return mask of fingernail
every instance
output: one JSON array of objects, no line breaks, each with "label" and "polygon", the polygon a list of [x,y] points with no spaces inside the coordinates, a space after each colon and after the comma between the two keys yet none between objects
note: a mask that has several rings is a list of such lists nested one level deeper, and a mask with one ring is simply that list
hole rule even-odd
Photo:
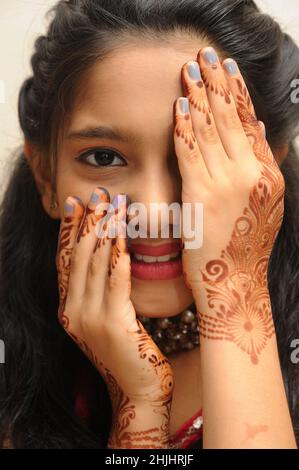
[{"label": "fingernail", "polygon": [[84,209],[84,205],[80,198],[76,196],[72,196],[72,198],[76,200],[83,209]]},{"label": "fingernail", "polygon": [[201,79],[201,75],[199,66],[197,62],[193,62],[188,65],[188,73],[191,79],[197,81]]},{"label": "fingernail", "polygon": [[226,71],[229,75],[233,75],[238,73],[238,67],[235,61],[231,59],[231,60],[225,62],[223,65]]},{"label": "fingernail", "polygon": [[189,100],[186,98],[180,98],[179,103],[180,101],[180,109],[183,114],[187,114],[189,111]]},{"label": "fingernail", "polygon": [[265,137],[266,137],[266,128],[263,122],[264,121],[259,121],[259,124],[262,130]]},{"label": "fingernail", "polygon": [[130,197],[126,194],[122,193],[121,196],[122,194],[125,198],[125,200],[126,208],[128,208],[130,206],[131,202],[131,201]]},{"label": "fingernail", "polygon": [[64,204],[64,212],[69,215],[74,213],[75,206],[69,202],[68,203],[68,198]]},{"label": "fingernail", "polygon": [[102,187],[97,187],[97,188],[102,194],[102,199],[105,199],[106,201],[110,201],[110,194],[108,190],[106,188]]},{"label": "fingernail", "polygon": [[206,61],[207,65],[213,65],[218,63],[219,62],[218,57],[215,51],[212,47],[210,47],[205,50],[204,55],[205,63]]},{"label": "fingernail", "polygon": [[130,203],[130,199],[126,194],[122,193],[114,196],[111,203],[115,209],[120,207],[120,205],[126,204],[126,206],[127,208]]},{"label": "fingernail", "polygon": [[90,202],[93,204],[98,202],[100,198],[99,194],[95,192],[93,192],[90,199]]}]

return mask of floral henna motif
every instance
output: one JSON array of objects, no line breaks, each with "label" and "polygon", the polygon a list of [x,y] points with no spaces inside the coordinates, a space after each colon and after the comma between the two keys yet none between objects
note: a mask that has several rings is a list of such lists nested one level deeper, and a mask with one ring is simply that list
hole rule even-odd
[{"label": "floral henna motif", "polygon": [[154,370],[155,374],[159,377],[159,381],[161,390],[161,395],[156,399],[160,404],[162,398],[162,406],[166,408],[166,414],[168,417],[170,410],[171,400],[169,400],[174,386],[174,381],[172,369],[168,360],[157,347],[148,334],[139,320],[137,318],[138,329],[135,331],[130,333],[138,345],[138,351],[141,359],[147,360],[151,370]]},{"label": "floral henna motif", "polygon": [[203,90],[204,90],[204,85],[202,80],[198,80],[192,87],[189,81],[183,81],[185,91],[188,97],[190,102],[196,110],[202,113],[206,116],[206,121],[209,126],[212,122],[211,118],[212,112],[205,97]]},{"label": "floral henna motif", "polygon": [[176,132],[177,136],[183,139],[188,146],[190,150],[194,150],[194,143],[196,142],[196,138],[193,131],[190,131],[190,125],[189,127],[187,120],[188,122],[191,118],[188,114],[184,116],[180,116],[176,115],[175,117],[176,125]]},{"label": "floral henna motif", "polygon": [[223,97],[226,103],[229,104],[231,103],[231,92],[228,87],[223,84],[223,80],[222,82],[219,77],[218,82],[213,76],[213,80],[209,80],[204,70],[203,69],[202,74],[202,78],[205,85],[206,89],[210,89],[212,93],[218,94]]},{"label": "floral henna motif", "polygon": [[256,123],[257,119],[254,107],[248,91],[246,85],[242,84],[241,80],[237,77],[236,81],[239,91],[236,102],[238,113],[241,121],[245,122]]}]

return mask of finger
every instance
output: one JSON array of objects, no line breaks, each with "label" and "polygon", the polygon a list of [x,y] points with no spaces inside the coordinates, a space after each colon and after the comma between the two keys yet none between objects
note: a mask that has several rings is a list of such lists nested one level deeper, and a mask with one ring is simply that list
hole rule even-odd
[{"label": "finger", "polygon": [[68,197],[65,202],[63,219],[60,226],[58,247],[56,257],[56,265],[58,272],[58,280],[60,303],[58,315],[59,321],[63,323],[63,313],[68,291],[68,286],[71,267],[71,259],[73,247],[76,239],[78,229],[80,225],[84,212],[84,206],[82,202],[75,197]]},{"label": "finger", "polygon": [[263,134],[266,139],[266,129],[265,124],[261,121],[259,121],[259,124],[261,128]]},{"label": "finger", "polygon": [[212,47],[207,47],[200,50],[198,58],[209,101],[215,121],[216,126],[223,146],[228,157],[232,160],[236,160],[244,157],[244,155],[251,155],[252,150],[249,143],[242,124],[238,114],[237,109],[224,72],[216,52]]},{"label": "finger", "polygon": [[128,313],[133,315],[132,320],[136,319],[136,315],[133,311],[129,312],[123,311],[123,310],[130,300],[131,288],[131,264],[130,255],[127,248],[126,225],[126,216],[129,199],[122,195],[124,197],[117,202],[116,207],[118,211],[115,218],[119,225],[117,229],[117,235],[112,244],[108,285],[107,299],[109,314],[112,318],[116,318],[120,315],[124,318]]},{"label": "finger", "polygon": [[182,180],[191,184],[193,180],[198,182],[201,179],[206,178],[210,179],[210,175],[207,167],[199,148],[197,140],[194,134],[192,123],[188,98],[182,97],[176,100],[174,107],[175,119],[174,139],[175,149],[178,160],[178,164]]},{"label": "finger", "polygon": [[196,139],[205,164],[211,176],[216,174],[228,158],[220,138],[208,97],[206,88],[204,84],[198,63],[194,61],[185,63],[182,69],[182,80],[185,92],[190,102],[190,111],[192,118],[192,123]]},{"label": "finger", "polygon": [[[104,297],[104,292],[107,286],[107,282],[110,271],[110,263],[112,252],[112,247],[115,242],[116,233],[113,232],[112,227],[115,223],[115,217],[109,217],[108,219],[103,218],[98,221],[95,232],[96,232],[97,240],[92,255],[91,255],[88,269],[86,289],[86,294],[90,302],[95,305],[98,301]],[[112,201],[112,206],[115,206],[116,218],[121,216],[119,215],[117,206],[119,197],[123,195],[116,195]],[[127,198],[127,208],[129,204],[129,199]]]},{"label": "finger", "polygon": [[[104,217],[106,217],[106,211],[109,207],[110,196],[108,192],[105,188],[98,187],[94,191],[91,196],[87,206],[78,232],[73,250],[71,262],[71,271],[69,281],[69,296],[75,303],[82,299],[86,289],[87,277],[89,266],[91,256],[97,241],[97,237],[95,229],[97,222]],[[97,210],[99,208],[102,210]]]},{"label": "finger", "polygon": [[258,160],[266,163],[273,162],[273,155],[269,146],[259,120],[258,122],[254,107],[247,87],[236,62],[232,59],[227,59],[223,61],[223,68],[226,74],[227,80],[236,105],[237,111],[243,126],[245,133]]}]

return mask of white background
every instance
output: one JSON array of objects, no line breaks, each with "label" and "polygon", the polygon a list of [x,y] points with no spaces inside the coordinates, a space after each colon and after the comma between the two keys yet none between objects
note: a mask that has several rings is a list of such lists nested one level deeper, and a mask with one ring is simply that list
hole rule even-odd
[{"label": "white background", "polygon": [[[34,41],[36,37],[45,31],[47,22],[45,15],[49,8],[55,4],[57,0],[0,0],[0,120],[0,196],[11,158],[11,152],[23,143],[17,117],[17,98],[20,87],[24,79],[31,75],[30,58]],[[269,13],[277,19],[285,31],[290,33],[299,44],[299,0],[257,0],[257,4],[265,11]]]}]

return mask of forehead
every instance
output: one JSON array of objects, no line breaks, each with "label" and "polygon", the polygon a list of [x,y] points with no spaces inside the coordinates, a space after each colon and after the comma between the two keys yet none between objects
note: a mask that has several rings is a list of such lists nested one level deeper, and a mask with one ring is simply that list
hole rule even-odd
[{"label": "forehead", "polygon": [[128,127],[145,128],[149,127],[158,129],[162,127],[168,128],[173,119],[173,103],[178,97],[183,95],[181,80],[181,70],[184,63],[190,60],[196,60],[198,51],[203,45],[201,41],[193,39],[182,43],[177,42],[173,45],[161,46],[155,45],[124,47],[119,49],[102,61],[98,62],[89,69],[80,85],[80,89],[71,114],[71,127],[81,127],[92,122],[98,124],[99,120],[122,127]]}]

